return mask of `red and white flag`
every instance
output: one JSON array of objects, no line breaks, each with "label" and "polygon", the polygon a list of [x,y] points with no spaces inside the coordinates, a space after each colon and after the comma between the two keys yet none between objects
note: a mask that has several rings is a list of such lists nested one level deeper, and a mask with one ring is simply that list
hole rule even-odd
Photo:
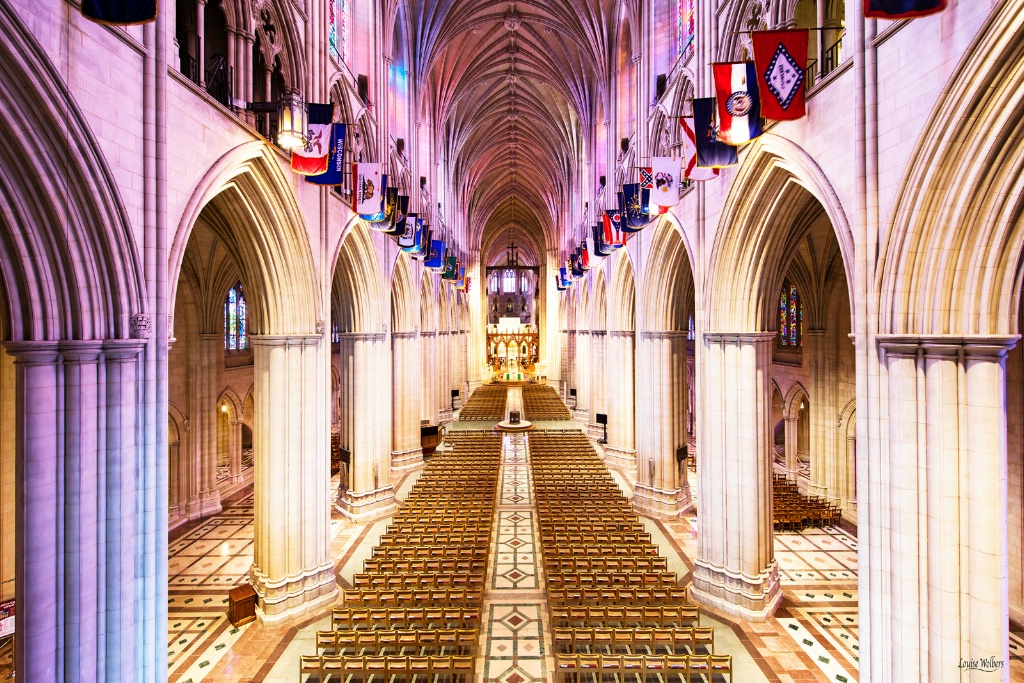
[{"label": "red and white flag", "polygon": [[355,163],[354,168],[354,181],[353,201],[355,213],[374,216],[382,211],[384,193],[382,167],[382,163]]},{"label": "red and white flag", "polygon": [[694,120],[691,116],[679,118],[682,129],[682,147],[684,159],[683,173],[685,178],[694,181],[707,181],[718,177],[721,169],[697,166],[697,158],[696,136],[694,130]]},{"label": "red and white flag", "polygon": [[719,141],[734,146],[744,145],[762,134],[760,101],[756,71],[754,62],[712,64],[715,84],[719,126]]},{"label": "red and white flag", "polygon": [[306,139],[305,146],[292,150],[291,167],[294,172],[303,175],[320,175],[326,172],[328,168],[328,159],[331,149],[331,140],[333,105],[329,104],[318,104],[310,103],[308,107]]}]

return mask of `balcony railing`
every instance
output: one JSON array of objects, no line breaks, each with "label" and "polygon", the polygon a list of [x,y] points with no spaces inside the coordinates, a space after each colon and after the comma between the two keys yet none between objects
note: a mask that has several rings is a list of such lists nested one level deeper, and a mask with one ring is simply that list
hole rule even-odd
[{"label": "balcony railing", "polygon": [[825,51],[822,63],[822,77],[826,76],[839,66],[841,60],[843,35],[840,35],[837,41]]}]

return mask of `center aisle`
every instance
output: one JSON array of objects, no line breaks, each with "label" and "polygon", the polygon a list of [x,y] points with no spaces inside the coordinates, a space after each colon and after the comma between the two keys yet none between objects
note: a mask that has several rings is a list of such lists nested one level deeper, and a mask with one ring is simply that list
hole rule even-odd
[{"label": "center aisle", "polygon": [[496,521],[492,534],[492,551],[489,556],[488,578],[484,596],[484,622],[479,650],[485,660],[477,666],[477,671],[482,671],[484,683],[541,683],[549,681],[550,662],[546,660],[546,595],[541,586],[536,507],[528,451],[528,437],[524,434],[506,434],[503,439]]}]

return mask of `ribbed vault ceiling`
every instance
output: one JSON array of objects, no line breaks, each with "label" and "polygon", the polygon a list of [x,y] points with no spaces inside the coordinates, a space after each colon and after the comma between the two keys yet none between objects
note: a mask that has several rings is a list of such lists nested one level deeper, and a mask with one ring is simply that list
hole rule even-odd
[{"label": "ribbed vault ceiling", "polygon": [[457,190],[466,199],[470,246],[477,249],[501,242],[493,235],[514,224],[543,250],[560,244],[558,213],[570,192],[576,170],[583,161],[583,145],[594,125],[593,114],[607,78],[609,45],[615,27],[613,0],[526,0],[510,4],[469,0],[415,0],[410,3],[418,52],[413,58],[424,105],[440,123],[443,156],[451,161]]}]

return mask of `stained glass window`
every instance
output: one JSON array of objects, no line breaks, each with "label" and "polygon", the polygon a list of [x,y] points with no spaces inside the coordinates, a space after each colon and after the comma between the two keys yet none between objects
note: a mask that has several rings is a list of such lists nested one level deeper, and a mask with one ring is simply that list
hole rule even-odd
[{"label": "stained glass window", "polygon": [[514,293],[516,286],[516,275],[515,271],[511,269],[504,270],[503,279],[503,293]]},{"label": "stained glass window", "polygon": [[247,310],[241,284],[239,281],[228,291],[224,305],[224,350],[241,350],[247,348],[248,331],[247,320]]},{"label": "stained glass window", "polygon": [[329,45],[331,53],[343,61],[347,61],[347,10],[348,0],[328,0],[329,28]]},{"label": "stained glass window", "polygon": [[692,315],[689,316],[688,326],[687,339],[691,341],[695,340],[695,330],[694,319]]},{"label": "stained glass window", "polygon": [[787,280],[784,281],[779,300],[779,338],[781,346],[802,348],[803,318],[803,306],[796,286]]},{"label": "stained glass window", "polygon": [[696,26],[695,28],[696,0],[676,0],[676,25],[677,53],[685,61],[694,53]]}]

